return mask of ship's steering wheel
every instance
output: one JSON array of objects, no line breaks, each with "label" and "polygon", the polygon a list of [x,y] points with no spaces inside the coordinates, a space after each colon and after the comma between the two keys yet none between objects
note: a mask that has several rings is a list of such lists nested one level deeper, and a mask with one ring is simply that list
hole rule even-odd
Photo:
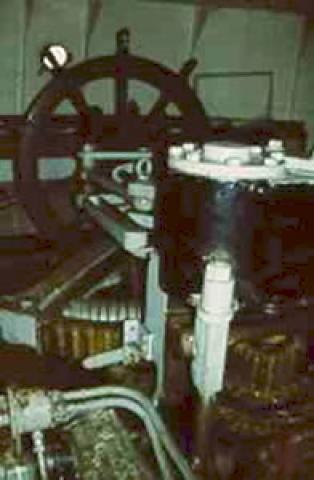
[{"label": "ship's steering wheel", "polygon": [[92,82],[103,79],[110,79],[114,81],[116,92],[116,110],[114,114],[115,121],[119,123],[125,139],[128,134],[127,114],[127,88],[129,80],[136,80],[145,83],[159,91],[159,98],[146,115],[138,116],[137,131],[141,131],[148,144],[143,146],[150,147],[149,143],[156,141],[162,120],[166,118],[165,107],[172,102],[180,112],[183,135],[189,138],[200,138],[208,129],[209,123],[203,107],[196,95],[189,85],[185,76],[150,60],[132,55],[125,52],[119,52],[115,55],[92,58],[61,71],[46,85],[33,102],[27,113],[25,130],[21,141],[18,161],[15,166],[15,181],[20,199],[42,238],[55,242],[71,239],[80,229],[75,215],[65,221],[62,217],[62,212],[58,211],[56,197],[52,198],[48,196],[44,181],[40,178],[39,169],[40,150],[38,145],[42,143],[56,108],[65,100],[70,100],[82,122],[81,132],[82,144],[88,140],[88,135],[93,134],[90,129],[95,108],[89,105],[83,93],[83,87]]}]

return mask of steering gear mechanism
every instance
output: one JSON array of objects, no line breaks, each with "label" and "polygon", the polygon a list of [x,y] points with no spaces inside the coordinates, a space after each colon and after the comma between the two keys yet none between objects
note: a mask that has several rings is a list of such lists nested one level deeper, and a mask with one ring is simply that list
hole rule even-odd
[{"label": "steering gear mechanism", "polygon": [[[8,388],[7,394],[0,397],[0,431],[10,429],[12,462],[11,470],[33,478],[23,446],[26,435],[32,462],[41,478],[119,479],[208,480],[287,480],[312,478],[313,463],[314,386],[308,352],[311,348],[313,297],[313,223],[314,161],[285,156],[282,143],[274,138],[267,146],[208,141],[209,124],[203,108],[187,81],[196,63],[191,59],[177,72],[129,52],[130,34],[126,28],[117,33],[117,49],[114,55],[93,58],[66,68],[71,57],[57,45],[48,46],[43,59],[46,67],[56,73],[30,106],[14,175],[19,195],[40,236],[55,245],[62,260],[44,280],[28,291],[4,300],[0,325],[4,338],[26,343],[49,355],[58,355],[78,366],[77,381],[88,375],[87,385],[111,382],[116,386],[68,391],[69,386],[40,386],[34,391]],[[59,109],[63,102],[72,104],[76,114],[66,118],[72,143],[60,152],[71,157],[71,168],[45,172],[46,149],[54,142]],[[89,83],[108,79],[113,85],[114,114],[105,115],[101,107],[93,103]],[[146,112],[130,93],[133,80],[153,88],[159,97]],[[50,450],[50,433],[66,435],[69,449],[59,437],[53,445],[62,444],[62,453]],[[166,105],[174,105],[181,115],[172,118]],[[75,244],[71,241],[88,233],[90,239]],[[51,476],[50,465],[60,473]],[[166,419],[166,425],[158,413],[159,408]]]}]

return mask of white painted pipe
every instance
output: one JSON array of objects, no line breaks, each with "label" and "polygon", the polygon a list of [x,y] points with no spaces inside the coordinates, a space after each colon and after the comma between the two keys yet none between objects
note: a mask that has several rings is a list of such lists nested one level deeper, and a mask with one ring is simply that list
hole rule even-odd
[{"label": "white painted pipe", "polygon": [[217,260],[213,258],[207,265],[204,274],[202,293],[199,305],[197,309],[194,332],[194,358],[192,366],[192,373],[193,381],[204,403],[208,403],[223,386],[223,381],[225,366],[230,321],[232,320],[234,312],[234,287],[235,283],[232,271],[231,263],[227,260]]}]

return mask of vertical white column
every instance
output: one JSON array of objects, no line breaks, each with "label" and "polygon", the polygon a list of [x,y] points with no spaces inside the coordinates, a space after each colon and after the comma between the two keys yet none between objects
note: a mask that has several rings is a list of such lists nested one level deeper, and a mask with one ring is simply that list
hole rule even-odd
[{"label": "vertical white column", "polygon": [[217,260],[213,258],[207,265],[205,270],[201,298],[196,314],[194,337],[194,358],[192,366],[192,374],[194,383],[204,403],[208,403],[223,386],[223,381],[226,359],[229,329],[229,325],[234,313],[234,285],[235,283],[231,263],[226,260]]}]

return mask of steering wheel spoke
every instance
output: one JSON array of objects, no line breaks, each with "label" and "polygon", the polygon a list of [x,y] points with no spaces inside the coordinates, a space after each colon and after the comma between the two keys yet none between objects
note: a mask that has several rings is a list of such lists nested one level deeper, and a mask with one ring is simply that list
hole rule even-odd
[{"label": "steering wheel spoke", "polygon": [[69,90],[67,93],[67,95],[70,101],[79,115],[83,116],[87,116],[90,114],[90,110],[91,108],[87,103],[85,98],[81,91],[81,90],[78,89],[73,91]]}]

